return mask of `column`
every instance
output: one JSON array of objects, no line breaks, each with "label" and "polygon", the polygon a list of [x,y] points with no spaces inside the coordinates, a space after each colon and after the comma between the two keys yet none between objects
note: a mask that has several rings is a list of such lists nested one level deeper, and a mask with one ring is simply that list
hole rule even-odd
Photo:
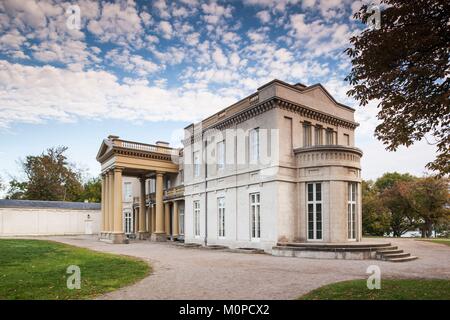
[{"label": "column", "polygon": [[173,238],[174,240],[178,238],[179,234],[179,216],[178,207],[178,203],[179,202],[175,201],[173,203],[173,219],[172,228]]},{"label": "column", "polygon": [[151,207],[152,226],[152,230],[151,228],[152,233],[155,232],[156,228],[156,211],[155,204],[152,204]]},{"label": "column", "polygon": [[152,226],[151,205],[149,204],[150,205],[146,208],[146,212],[147,220],[146,218],[147,224],[146,226],[148,235],[150,235],[152,231]]},{"label": "column", "polygon": [[165,222],[164,224],[166,236],[170,236],[170,202],[166,202],[165,204],[164,202],[164,210]]},{"label": "column", "polygon": [[166,235],[164,229],[164,223],[163,200],[163,173],[157,171],[156,176],[156,183],[155,202],[156,202],[155,209],[155,231],[152,235],[152,241],[166,241]]},{"label": "column", "polygon": [[139,212],[137,206],[136,209],[135,207],[133,211],[134,225],[134,233],[137,234],[139,229],[139,223],[138,225],[139,220],[138,216]]},{"label": "column", "polygon": [[147,235],[145,223],[146,222],[145,217],[146,209],[145,211],[146,205],[146,201],[145,182],[146,180],[144,176],[139,179],[140,183],[140,196],[139,217],[139,239],[143,240],[147,238]]},{"label": "column", "polygon": [[109,229],[109,215],[108,217],[109,209],[108,188],[108,177],[107,173],[106,173],[102,175],[102,220],[103,224],[102,229],[102,233],[106,233]]},{"label": "column", "polygon": [[108,186],[107,190],[108,196],[108,204],[109,202],[108,208],[109,230],[108,230],[110,233],[114,231],[114,221],[113,217],[114,205],[114,197],[113,193],[114,187],[114,174],[112,170],[111,169],[108,173]]},{"label": "column", "polygon": [[123,243],[125,239],[123,228],[123,220],[122,189],[123,185],[122,184],[122,168],[117,168],[117,167],[113,169],[114,175],[114,226],[113,239],[113,243]]}]

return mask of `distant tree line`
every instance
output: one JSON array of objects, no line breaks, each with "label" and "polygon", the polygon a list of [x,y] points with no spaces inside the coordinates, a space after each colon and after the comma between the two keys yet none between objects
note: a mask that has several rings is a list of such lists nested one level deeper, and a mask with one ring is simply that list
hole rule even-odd
[{"label": "distant tree line", "polygon": [[385,174],[375,181],[362,181],[362,217],[363,233],[367,235],[380,236],[391,234],[397,238],[409,231],[420,230],[422,237],[431,237],[433,231],[442,236],[449,236],[450,222],[449,180],[445,178],[427,177],[418,178],[408,174],[402,174],[394,172]]},{"label": "distant tree line", "polygon": [[24,179],[12,178],[9,182],[9,188],[6,195],[6,199],[38,200],[59,201],[78,201],[101,202],[101,180],[97,177],[84,181],[82,171],[73,164],[69,163],[65,154],[68,148],[64,146],[60,147],[53,147],[48,149],[38,156],[29,155],[23,160],[19,160],[20,165],[25,177]]}]

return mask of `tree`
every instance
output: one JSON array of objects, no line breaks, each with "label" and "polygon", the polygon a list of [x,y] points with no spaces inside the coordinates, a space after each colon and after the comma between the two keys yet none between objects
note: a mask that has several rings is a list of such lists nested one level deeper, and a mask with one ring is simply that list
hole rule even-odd
[{"label": "tree", "polygon": [[390,218],[390,228],[394,236],[395,237],[399,237],[410,230],[416,228],[416,218],[415,211],[411,203],[411,191],[412,183],[409,181],[396,181],[393,186],[384,190],[381,194],[382,204],[389,210]]},{"label": "tree", "polygon": [[81,172],[72,165],[68,163],[67,158],[64,153],[67,151],[67,147],[54,147],[48,149],[39,156],[27,156],[25,160],[21,162],[21,165],[26,177],[26,181],[20,182],[14,179],[10,183],[11,187],[8,193],[9,198],[37,200],[79,201],[83,188],[81,180]]},{"label": "tree", "polygon": [[101,178],[97,177],[98,178],[93,178],[89,180],[84,184],[83,189],[82,196],[81,194],[82,201],[97,202],[101,202]]},{"label": "tree", "polygon": [[450,212],[449,205],[450,205],[448,187],[450,182],[446,179],[438,179],[434,177],[427,177],[419,179],[412,183],[412,187],[409,196],[411,205],[417,214],[419,219],[418,225],[422,232],[422,237],[432,237],[432,232],[435,227],[448,222]]},{"label": "tree", "polygon": [[1,175],[0,178],[0,190],[3,190],[5,188]]},{"label": "tree", "polygon": [[412,181],[416,178],[408,173],[403,174],[396,172],[387,172],[389,173],[384,173],[381,177],[377,179],[374,185],[375,189],[379,192],[383,192],[384,190],[392,188],[396,182],[404,181],[402,182]]},{"label": "tree", "polygon": [[390,215],[388,209],[384,206],[373,182],[374,181],[366,181],[362,180],[362,229],[364,235],[380,236],[384,235],[390,231]]},{"label": "tree", "polygon": [[[360,102],[362,106],[367,105],[369,101],[378,101],[378,118],[382,122],[376,127],[375,136],[386,145],[387,150],[394,151],[401,145],[409,146],[415,142],[424,139],[430,133],[437,147],[437,156],[435,160],[427,164],[427,168],[437,171],[441,177],[450,173],[450,106],[449,102],[450,88],[450,22],[450,2],[446,0],[418,0],[414,1],[394,0],[380,0],[386,7],[381,13],[381,29],[368,29],[350,39],[352,47],[345,50],[352,62],[352,69],[346,79],[353,88],[346,93]],[[372,8],[365,5],[353,17],[366,24],[373,15]]]}]

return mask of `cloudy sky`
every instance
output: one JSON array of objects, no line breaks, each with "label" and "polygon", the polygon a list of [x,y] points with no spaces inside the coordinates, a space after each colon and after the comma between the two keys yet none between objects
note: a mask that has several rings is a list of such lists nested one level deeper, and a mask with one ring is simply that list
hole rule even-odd
[{"label": "cloudy sky", "polygon": [[[2,0],[0,4],[0,174],[5,180],[18,175],[17,159],[42,152],[47,146],[68,145],[70,159],[92,175],[98,174],[99,168],[95,158],[101,140],[110,133],[129,139],[152,143],[158,139],[176,142],[177,130],[218,110],[255,91],[257,87],[275,78],[291,83],[300,82],[309,85],[320,82],[340,101],[357,109],[356,116],[361,125],[357,130],[357,144],[365,153],[362,164],[364,178],[375,178],[387,171],[409,172],[420,175],[424,173],[424,165],[434,157],[434,148],[422,142],[408,149],[404,148],[395,153],[387,152],[372,134],[377,123],[375,104],[362,108],[345,94],[349,87],[343,80],[350,69],[350,63],[343,51],[348,45],[348,39],[365,27],[352,20],[352,14],[365,1],[337,0],[277,0],[209,1],[188,0],[172,1],[98,1]],[[73,28],[77,23],[66,9],[75,4],[80,10],[80,29]]]}]

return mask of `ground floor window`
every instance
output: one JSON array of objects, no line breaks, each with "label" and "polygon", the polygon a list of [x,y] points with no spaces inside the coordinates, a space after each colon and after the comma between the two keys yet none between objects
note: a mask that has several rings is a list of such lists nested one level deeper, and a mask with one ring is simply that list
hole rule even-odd
[{"label": "ground floor window", "polygon": [[133,221],[132,212],[128,210],[127,210],[125,211],[124,212],[124,230],[125,234],[129,234],[133,233]]},{"label": "ground floor window", "polygon": [[308,220],[307,224],[308,228],[308,240],[321,240],[322,238],[322,183],[307,183],[307,216]]},{"label": "ground floor window", "polygon": [[254,240],[259,240],[261,236],[261,231],[260,210],[260,194],[258,193],[252,193],[254,194],[250,194],[250,204],[251,226],[251,239]]},{"label": "ground floor window", "polygon": [[357,184],[352,182],[348,184],[348,239],[356,239],[356,212],[357,190]]},{"label": "ground floor window", "polygon": [[180,235],[184,235],[184,227],[185,221],[184,223],[185,217],[184,212],[184,208],[180,208],[179,211],[179,231]]},{"label": "ground floor window", "polygon": [[200,200],[199,202],[198,200],[193,202],[193,206],[194,226],[194,235],[196,236],[200,236]]},{"label": "ground floor window", "polygon": [[223,197],[221,197],[217,199],[218,205],[218,236],[222,238],[225,237],[225,198]]}]

